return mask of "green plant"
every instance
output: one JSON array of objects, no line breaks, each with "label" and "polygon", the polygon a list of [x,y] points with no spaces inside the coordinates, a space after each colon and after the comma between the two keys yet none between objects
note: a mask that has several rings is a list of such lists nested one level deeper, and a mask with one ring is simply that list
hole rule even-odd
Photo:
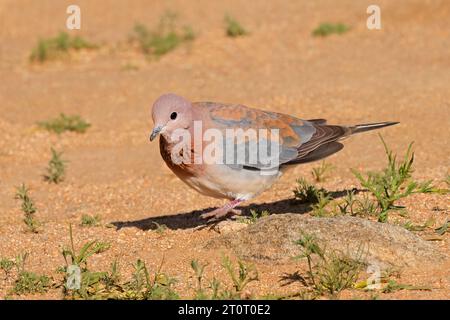
[{"label": "green plant", "polygon": [[402,226],[406,229],[410,231],[423,231],[428,228],[429,228],[434,224],[434,220],[432,219],[428,219],[424,224],[420,225],[414,224],[410,221],[406,221]]},{"label": "green plant", "polygon": [[378,215],[377,204],[373,201],[370,198],[366,193],[361,197],[357,197],[354,191],[347,191],[346,195],[341,201],[337,201],[333,210],[333,214],[336,215],[364,216]]},{"label": "green plant", "polygon": [[81,218],[81,225],[87,227],[89,227],[98,226],[101,220],[99,215],[92,216],[87,214],[83,214]]},{"label": "green plant", "polygon": [[25,184],[20,185],[22,186],[17,187],[16,195],[16,199],[22,200],[21,208],[24,214],[24,218],[23,221],[26,225],[29,231],[33,233],[39,233],[38,227],[39,229],[40,224],[35,217],[36,209],[33,202],[28,193],[29,191]]},{"label": "green plant", "polygon": [[60,134],[66,131],[81,133],[84,133],[91,125],[80,117],[79,115],[68,116],[61,112],[60,116],[51,120],[40,122],[38,122],[38,126],[51,132],[55,133]]},{"label": "green plant", "polygon": [[316,182],[322,182],[326,180],[327,176],[334,168],[334,166],[324,161],[322,161],[319,167],[317,167],[313,168],[311,173],[313,177]]},{"label": "green plant", "polygon": [[238,217],[238,221],[243,223],[250,224],[256,223],[258,219],[266,217],[270,215],[269,211],[265,210],[259,212],[253,209],[251,209],[250,212],[250,216],[248,217]]},{"label": "green plant", "polygon": [[[362,260],[362,250],[359,250],[355,257],[350,256],[336,251],[326,252],[319,244],[316,238],[312,235],[302,233],[300,239],[294,242],[302,248],[302,253],[295,258],[306,258],[308,265],[308,274],[312,288],[316,294],[320,295],[327,293],[333,296],[337,295],[340,291],[353,286],[364,264]],[[313,255],[317,255],[316,263],[313,259]]]},{"label": "green plant", "polygon": [[383,293],[390,293],[401,290],[418,290],[429,291],[432,289],[428,286],[415,286],[406,284],[402,284],[398,283],[394,280],[389,280],[387,284],[382,290]]},{"label": "green plant", "polygon": [[237,37],[247,35],[248,33],[241,25],[238,21],[231,16],[226,14],[225,18],[226,30],[226,35],[230,37]]},{"label": "green plant", "polygon": [[69,48],[76,49],[74,50],[89,49],[93,49],[98,48],[98,46],[94,44],[89,42],[85,39],[79,36],[74,36],[69,43]]},{"label": "green plant", "polygon": [[312,31],[313,36],[317,36],[324,37],[328,36],[332,34],[342,34],[350,30],[350,27],[344,24],[340,23],[332,24],[334,23],[322,23],[315,29]]},{"label": "green plant", "polygon": [[322,188],[318,189],[313,185],[307,182],[304,178],[299,178],[301,179],[297,179],[297,187],[293,190],[295,199],[302,203],[308,203],[313,204],[318,202],[321,195],[320,196],[321,192],[324,195],[328,195],[328,192],[324,189]]},{"label": "green plant", "polygon": [[236,273],[229,257],[225,256],[223,258],[222,264],[232,280],[234,289],[237,294],[240,294],[249,283],[255,281],[259,280],[258,272],[253,265],[246,265],[243,261],[239,260],[238,263],[238,273]]},{"label": "green plant", "polygon": [[446,222],[441,226],[435,229],[436,233],[442,236],[443,235],[447,232],[448,232],[448,230],[450,226],[450,220],[446,220]]},{"label": "green plant", "polygon": [[378,215],[377,204],[376,202],[372,201],[372,199],[366,194],[364,194],[361,199],[358,200],[359,208],[359,214],[364,216],[368,215],[369,216],[374,216]]},{"label": "green plant", "polygon": [[220,291],[221,283],[215,278],[212,279],[209,284],[208,287],[204,288],[203,284],[204,270],[207,264],[201,264],[196,260],[191,260],[191,267],[195,273],[196,283],[195,293],[194,300],[210,300],[225,299],[225,297],[232,297],[233,295],[232,291],[224,290]]},{"label": "green plant", "polygon": [[4,259],[0,259],[0,268],[8,273],[15,264],[17,268],[18,276],[12,291],[13,294],[40,293],[45,292],[52,287],[63,287],[64,298],[80,299],[178,299],[179,297],[173,287],[176,280],[161,272],[164,261],[164,258],[157,271],[151,277],[144,261],[138,259],[134,265],[134,271],[130,281],[122,283],[117,260],[112,263],[109,271],[92,272],[88,267],[88,261],[91,256],[101,253],[109,249],[109,243],[97,241],[89,241],[76,250],[74,243],[72,226],[69,225],[70,245],[61,250],[66,264],[57,270],[64,275],[61,283],[53,283],[52,279],[44,275],[39,275],[25,270],[25,263],[28,253],[18,255],[14,261]]},{"label": "green plant", "polygon": [[157,233],[162,234],[167,230],[167,226],[164,224],[160,224],[154,221],[152,223],[155,225],[155,229],[154,229]]},{"label": "green plant", "polygon": [[18,295],[25,294],[39,293],[43,293],[47,291],[51,285],[51,280],[48,276],[44,275],[39,275],[32,272],[25,271],[20,273],[13,287],[12,292]]},{"label": "green plant", "polygon": [[323,259],[324,257],[324,251],[318,243],[316,239],[313,235],[303,233],[299,239],[295,243],[303,248],[303,252],[300,255],[296,256],[297,259],[306,258],[308,265],[308,274],[314,287],[317,286],[313,270],[312,257],[314,253]]},{"label": "green plant", "polygon": [[147,285],[149,285],[150,281],[150,276],[144,261],[138,259],[133,266],[134,270],[133,274],[132,275],[132,279],[128,284],[130,289],[131,289],[136,292],[140,292],[144,290]]},{"label": "green plant", "polygon": [[322,267],[318,269],[319,284],[320,284],[319,290],[329,292],[332,296],[347,288],[351,288],[354,284],[362,268],[363,264],[360,260],[350,257],[334,252],[328,256],[326,261],[324,259]]},{"label": "green plant", "polygon": [[17,268],[18,276],[16,280],[12,289],[12,293],[19,295],[26,294],[43,293],[47,291],[51,286],[51,280],[48,276],[44,275],[39,275],[35,273],[31,272],[25,270],[25,262],[28,256],[28,252],[17,256],[16,259],[15,264]]},{"label": "green plant", "polygon": [[87,41],[83,38],[79,36],[72,37],[68,34],[64,32],[60,32],[56,37],[52,38],[44,39],[40,39],[30,55],[30,60],[33,62],[38,62],[42,63],[50,59],[54,59],[68,54],[70,50],[92,49],[97,48],[97,46]]},{"label": "green plant", "polygon": [[169,277],[165,274],[161,272],[164,260],[161,263],[158,269],[154,274],[153,278],[151,278],[148,270],[144,261],[138,259],[135,264],[132,279],[126,286],[129,289],[126,293],[126,298],[130,299],[159,300],[178,299],[179,295],[173,290],[173,286],[176,281],[174,278]]},{"label": "green plant", "polygon": [[146,26],[141,24],[136,24],[133,31],[132,40],[137,41],[145,54],[150,54],[159,57],[177,48],[182,43],[191,41],[195,39],[195,35],[191,27],[186,26],[183,28],[183,32],[178,31],[175,26],[176,14],[169,12],[167,12],[161,19],[158,27],[152,31],[148,30]]},{"label": "green plant", "polygon": [[[64,274],[64,282],[63,289],[66,296],[70,294],[72,298],[80,297],[84,299],[89,298],[97,293],[98,287],[103,279],[108,275],[106,272],[91,272],[88,268],[88,258],[92,256],[103,252],[109,249],[110,245],[108,243],[100,242],[96,240],[90,241],[83,245],[79,251],[76,251],[74,243],[72,226],[70,224],[69,228],[70,246],[63,248],[62,252],[66,265],[61,269]],[[69,271],[71,267],[79,268],[80,274],[80,282],[78,288],[73,288],[70,286],[68,281]]]},{"label": "green plant", "polygon": [[322,191],[320,191],[319,190],[317,203],[313,204],[312,207],[312,215],[318,217],[322,217],[329,216],[330,212],[326,210],[326,206],[331,202],[331,196]]},{"label": "green plant", "polygon": [[[77,253],[74,246],[72,228],[70,225],[70,247],[63,249],[62,253],[66,263],[66,265],[59,270],[64,273],[63,286],[65,297],[89,299],[177,299],[178,295],[172,287],[176,280],[161,273],[162,263],[152,280],[144,261],[138,259],[134,265],[134,271],[130,281],[122,283],[117,260],[114,261],[111,265],[110,271],[93,272],[88,267],[88,258],[96,254],[102,253],[110,248],[110,243],[100,242],[95,240],[85,243]],[[71,283],[70,271],[74,269],[79,269],[79,280],[78,287],[74,287]]]},{"label": "green plant", "polygon": [[121,276],[119,270],[118,262],[119,261],[115,260],[111,263],[110,271],[104,275],[103,279],[102,279],[105,286],[105,290],[107,291],[111,291],[116,290],[121,288],[120,284]]},{"label": "green plant", "polygon": [[5,258],[1,258],[0,261],[0,269],[4,271],[5,275],[5,279],[8,278],[10,272],[15,265],[15,262],[12,260]]},{"label": "green plant", "polygon": [[338,214],[345,215],[350,214],[348,215],[354,216],[356,215],[355,211],[355,207],[357,200],[355,199],[355,195],[354,191],[347,191],[346,195],[341,202],[336,203],[336,208],[335,213]]},{"label": "green plant", "polygon": [[208,299],[208,296],[203,287],[203,283],[204,270],[207,265],[208,264],[202,264],[197,260],[192,260],[191,263],[191,267],[195,273],[196,283],[195,297],[193,298],[196,300],[203,300]]},{"label": "green plant", "polygon": [[412,194],[417,193],[424,193],[439,192],[443,191],[432,186],[432,181],[427,181],[420,183],[413,181],[411,177],[413,170],[414,154],[412,151],[412,143],[409,145],[403,161],[398,162],[396,156],[388,147],[381,135],[379,136],[384,146],[388,162],[387,166],[382,172],[370,172],[365,175],[354,169],[352,171],[363,187],[369,190],[375,196],[378,207],[378,222],[387,222],[389,210],[404,208],[395,205],[395,202]]},{"label": "green plant", "polygon": [[247,265],[239,259],[238,264],[238,273],[228,257],[224,255],[222,265],[227,272],[231,280],[233,286],[232,289],[226,288],[222,288],[222,283],[214,277],[205,288],[203,284],[204,270],[207,264],[201,264],[196,260],[191,261],[191,267],[194,272],[197,284],[196,286],[194,299],[199,300],[204,300],[211,299],[209,300],[236,299],[246,299],[250,297],[243,295],[243,290],[250,282],[258,280],[258,273],[256,269],[253,265]]},{"label": "green plant", "polygon": [[51,148],[52,157],[51,158],[46,169],[48,174],[44,175],[44,179],[49,182],[52,183],[58,184],[58,183],[63,181],[65,176],[66,162],[68,161],[61,159],[62,152],[57,152],[55,149]]}]

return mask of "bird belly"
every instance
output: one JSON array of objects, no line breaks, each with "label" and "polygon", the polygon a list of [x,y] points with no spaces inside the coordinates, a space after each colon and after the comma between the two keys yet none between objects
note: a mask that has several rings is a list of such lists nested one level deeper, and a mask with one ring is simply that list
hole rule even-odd
[{"label": "bird belly", "polygon": [[183,181],[201,194],[212,197],[231,200],[236,199],[247,200],[256,196],[270,187],[278,179],[281,174],[280,172],[270,175],[263,175],[258,171],[242,169],[234,169],[227,166],[218,164],[216,165],[204,165],[201,171],[201,175],[194,175],[186,177]]}]

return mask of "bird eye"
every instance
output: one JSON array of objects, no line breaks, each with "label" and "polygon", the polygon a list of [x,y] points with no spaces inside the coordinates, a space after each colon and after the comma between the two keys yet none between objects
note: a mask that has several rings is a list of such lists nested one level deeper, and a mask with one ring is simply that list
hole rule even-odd
[{"label": "bird eye", "polygon": [[171,121],[172,120],[175,120],[177,117],[177,113],[176,112],[172,112],[170,116]]}]

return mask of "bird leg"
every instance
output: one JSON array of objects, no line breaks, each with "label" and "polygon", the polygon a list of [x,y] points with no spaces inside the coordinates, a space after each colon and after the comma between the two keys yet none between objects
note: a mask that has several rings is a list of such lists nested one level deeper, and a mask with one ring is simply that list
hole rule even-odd
[{"label": "bird leg", "polygon": [[232,212],[239,215],[241,213],[240,210],[234,209],[234,208],[240,204],[243,200],[237,199],[234,200],[227,203],[223,206],[212,211],[201,215],[201,218],[206,219],[217,219],[225,216],[230,212]]}]

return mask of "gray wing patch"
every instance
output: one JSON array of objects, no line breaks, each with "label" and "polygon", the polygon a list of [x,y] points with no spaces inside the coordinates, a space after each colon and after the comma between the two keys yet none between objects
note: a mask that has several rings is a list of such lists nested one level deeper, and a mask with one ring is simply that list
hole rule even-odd
[{"label": "gray wing patch", "polygon": [[296,126],[292,126],[293,130],[301,139],[301,144],[294,147],[289,147],[271,140],[263,139],[259,139],[257,144],[255,144],[256,140],[253,140],[253,144],[248,141],[244,143],[236,143],[235,139],[226,138],[223,148],[224,152],[223,157],[223,163],[233,169],[240,170],[244,169],[249,170],[271,170],[284,164],[289,163],[298,158],[299,154],[299,148],[310,140],[316,132],[314,125],[305,120],[303,125]]},{"label": "gray wing patch", "polygon": [[290,147],[286,147],[270,140],[265,139],[261,139],[252,143],[248,141],[241,143],[236,143],[236,139],[225,139],[225,144],[223,147],[223,163],[233,169],[238,170],[246,169],[247,170],[271,170],[276,169],[281,165],[297,158],[298,154],[297,148]]},{"label": "gray wing patch", "polygon": [[304,121],[303,120],[304,124],[300,126],[294,125],[291,126],[292,128],[295,132],[301,139],[301,144],[303,144],[309,141],[316,132],[316,129],[312,123],[308,121]]}]

